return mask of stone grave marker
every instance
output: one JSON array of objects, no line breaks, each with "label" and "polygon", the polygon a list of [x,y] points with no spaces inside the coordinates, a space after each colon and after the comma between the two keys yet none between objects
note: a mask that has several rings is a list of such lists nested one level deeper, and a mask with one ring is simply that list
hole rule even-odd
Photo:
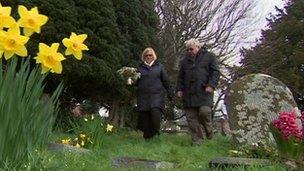
[{"label": "stone grave marker", "polygon": [[286,85],[277,79],[265,74],[252,74],[240,78],[233,82],[227,92],[225,101],[226,103],[230,126],[232,131],[232,137],[237,146],[251,145],[259,142],[266,146],[275,142],[269,129],[269,124],[278,116],[280,111],[287,111],[296,110],[297,114],[300,115],[298,108],[291,92]]},{"label": "stone grave marker", "polygon": [[271,165],[271,163],[269,160],[263,159],[249,158],[231,157],[220,157],[212,159],[209,163],[209,167],[213,169],[222,168],[227,168],[243,166],[264,166]]},{"label": "stone grave marker", "polygon": [[62,144],[58,143],[49,143],[48,145],[48,149],[52,151],[59,152],[67,152],[82,153],[87,153],[91,152],[90,150],[83,148],[76,147],[71,145]]},{"label": "stone grave marker", "polygon": [[174,164],[169,162],[153,160],[142,159],[138,158],[130,157],[120,157],[112,159],[112,166],[115,168],[134,168],[132,167],[139,168],[143,168],[156,170],[157,169],[172,169],[174,168]]}]

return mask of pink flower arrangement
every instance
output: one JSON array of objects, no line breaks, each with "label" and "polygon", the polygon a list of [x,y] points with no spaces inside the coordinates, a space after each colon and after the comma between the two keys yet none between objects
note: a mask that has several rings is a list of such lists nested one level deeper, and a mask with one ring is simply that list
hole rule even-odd
[{"label": "pink flower arrangement", "polygon": [[297,117],[294,111],[290,112],[280,112],[280,114],[278,118],[274,120],[273,120],[272,124],[281,132],[284,139],[288,139],[290,137],[294,137],[299,140],[300,140],[304,137],[303,134],[304,133],[303,128],[304,122],[304,112],[303,112],[301,117],[302,125],[302,130],[299,128],[298,127],[296,121]]},{"label": "pink flower arrangement", "polygon": [[304,161],[304,111],[301,115],[300,119],[302,124],[302,128],[299,128],[296,121],[298,119],[296,114],[295,111],[291,111],[293,112],[280,112],[279,117],[271,122],[270,127],[270,129],[273,135],[277,145],[278,151],[283,158],[287,158],[292,159],[299,161]]}]

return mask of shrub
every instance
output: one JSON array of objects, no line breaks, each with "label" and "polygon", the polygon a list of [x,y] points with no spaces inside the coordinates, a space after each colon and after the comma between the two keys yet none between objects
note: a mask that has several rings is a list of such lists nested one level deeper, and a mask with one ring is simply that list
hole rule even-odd
[{"label": "shrub", "polygon": [[63,140],[67,140],[71,139],[71,141],[70,142],[64,141],[67,143],[64,143],[62,139],[61,141],[62,143],[76,146],[81,147],[98,147],[102,145],[103,139],[106,133],[112,131],[113,126],[109,124],[106,124],[106,123],[103,118],[98,115],[93,114],[84,116],[78,118],[78,122],[75,122],[74,126],[73,127],[73,132],[79,137],[73,138],[75,139],[69,137]]}]

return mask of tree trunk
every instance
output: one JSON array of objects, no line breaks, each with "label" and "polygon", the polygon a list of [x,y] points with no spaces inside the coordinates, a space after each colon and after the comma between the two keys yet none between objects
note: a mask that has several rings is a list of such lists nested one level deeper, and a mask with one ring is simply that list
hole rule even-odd
[{"label": "tree trunk", "polygon": [[118,110],[119,112],[119,107],[120,101],[118,100],[114,100],[112,104],[109,111],[109,120],[113,125],[117,127],[119,124],[119,115]]}]

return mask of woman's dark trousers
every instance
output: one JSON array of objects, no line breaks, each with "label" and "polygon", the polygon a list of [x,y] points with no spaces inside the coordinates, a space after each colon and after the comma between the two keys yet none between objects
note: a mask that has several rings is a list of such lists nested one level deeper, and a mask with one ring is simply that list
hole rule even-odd
[{"label": "woman's dark trousers", "polygon": [[143,132],[143,136],[145,139],[149,139],[154,137],[155,135],[159,135],[160,126],[161,120],[162,112],[160,108],[153,108],[149,111],[140,111],[138,121],[138,128]]}]

